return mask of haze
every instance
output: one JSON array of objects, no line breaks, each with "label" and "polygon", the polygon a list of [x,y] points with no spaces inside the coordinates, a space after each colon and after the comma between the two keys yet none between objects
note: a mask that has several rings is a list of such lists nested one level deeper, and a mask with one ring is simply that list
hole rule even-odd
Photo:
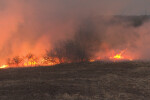
[{"label": "haze", "polygon": [[[93,20],[93,18],[98,16],[105,15],[149,15],[149,7],[150,1],[146,0],[0,0],[0,35],[1,39],[0,44],[0,58],[5,59],[13,56],[20,55],[24,55],[29,52],[33,52],[34,54],[41,55],[45,50],[49,50],[57,41],[68,38],[73,37],[71,36],[75,33],[79,31],[77,30],[83,22],[87,19]],[[121,25],[117,25],[112,27],[107,31],[113,30],[111,35],[113,38],[109,38],[103,39],[109,41],[108,43],[113,43],[112,41],[116,40],[114,33],[122,34],[120,30],[125,32],[128,28]],[[149,26],[149,24],[144,24],[140,28],[136,28],[130,27],[127,33],[132,33],[138,30],[137,34],[139,35],[139,32],[146,32],[142,34],[146,34],[150,31],[143,31],[145,28],[145,26]],[[134,40],[130,38],[128,40],[128,34],[120,36],[125,37],[124,41]],[[103,22],[101,22],[102,29],[101,31],[105,31],[106,29],[102,27],[105,27]],[[147,47],[146,51],[149,51],[149,47]],[[148,38],[146,43],[149,43]],[[106,34],[104,33],[98,32],[101,34]],[[116,45],[117,42],[112,45]],[[145,47],[142,48],[145,50]],[[123,43],[129,43],[125,42]],[[112,18],[107,18],[110,19]]]}]

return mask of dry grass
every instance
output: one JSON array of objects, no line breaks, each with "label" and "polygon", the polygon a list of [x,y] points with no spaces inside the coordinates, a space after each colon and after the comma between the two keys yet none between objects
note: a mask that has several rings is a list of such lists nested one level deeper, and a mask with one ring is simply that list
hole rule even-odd
[{"label": "dry grass", "polygon": [[118,62],[114,63],[110,62],[96,62],[90,63],[85,63],[63,64],[50,67],[25,68],[9,69],[0,69],[0,100],[150,100],[150,62]]}]

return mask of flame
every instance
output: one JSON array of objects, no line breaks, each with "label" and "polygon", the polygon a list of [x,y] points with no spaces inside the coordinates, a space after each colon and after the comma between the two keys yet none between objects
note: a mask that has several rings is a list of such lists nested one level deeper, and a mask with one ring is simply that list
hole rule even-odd
[{"label": "flame", "polygon": [[132,57],[128,56],[130,55],[125,54],[125,50],[126,51],[128,50],[126,49],[124,50],[123,50],[119,53],[118,53],[111,57],[108,57],[112,60],[128,60],[132,61],[133,60]]},{"label": "flame", "polygon": [[[22,67],[26,67],[30,66],[28,67],[44,66],[50,66],[63,63],[68,63],[75,62],[64,58],[53,57],[45,56],[36,56],[30,53],[25,56],[18,56],[11,58],[7,60],[7,63],[6,63],[1,66],[0,67],[1,68],[20,67],[18,66]],[[110,60],[114,61],[127,60],[131,60],[129,61],[133,60],[132,56],[127,52],[127,49],[123,50],[122,50],[118,53],[117,54],[115,50],[109,51],[109,53],[105,55],[106,56],[100,55],[98,57],[98,55],[94,58],[89,59],[89,62],[91,62],[103,60]]]},{"label": "flame", "polygon": [[3,69],[8,67],[8,65],[2,65],[1,67],[0,65],[0,69]]},{"label": "flame", "polygon": [[122,54],[117,54],[112,58],[117,59],[123,59],[124,57],[123,58]]}]

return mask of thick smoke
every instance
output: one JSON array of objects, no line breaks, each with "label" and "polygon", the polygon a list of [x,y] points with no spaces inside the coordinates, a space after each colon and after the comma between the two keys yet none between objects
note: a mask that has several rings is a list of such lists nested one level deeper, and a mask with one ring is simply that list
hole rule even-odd
[{"label": "thick smoke", "polygon": [[[98,17],[91,18],[91,17],[81,22],[75,32],[75,33],[71,39],[66,39],[68,40],[61,41],[54,46],[54,49],[49,52],[48,53],[49,56],[53,57],[57,57],[61,59],[66,59],[74,62],[84,61],[88,61],[96,56],[96,54],[99,56],[105,58],[103,57],[108,57],[107,54],[108,53],[112,51],[110,50],[116,50],[114,51],[128,49],[129,51],[136,52],[133,50],[136,50],[138,48],[136,44],[136,43],[140,38],[139,34],[140,35],[136,30],[139,28],[137,27],[141,27],[145,20],[146,21],[149,19],[145,16],[139,16],[141,17],[134,16],[130,17],[120,16],[115,16],[108,20],[102,17],[102,16],[97,18]],[[134,53],[131,54],[134,55]]]},{"label": "thick smoke", "polygon": [[59,57],[60,58],[64,57],[70,60],[81,61],[88,60],[94,57],[100,56],[103,57],[108,56],[110,51],[115,50],[116,52],[120,50],[127,49],[128,53],[134,55],[132,56],[137,56],[141,59],[150,59],[150,53],[148,52],[150,48],[148,44],[150,43],[149,38],[149,28],[147,28],[149,25],[149,17],[133,16],[111,16],[113,15],[122,14],[126,9],[130,3],[130,1],[124,1],[116,0],[112,1],[104,0],[106,1],[98,0],[76,0],[72,1],[68,0],[10,0],[0,0],[0,34],[1,38],[0,43],[0,57],[2,64],[5,59],[10,57],[19,56],[24,56],[29,53],[33,53],[37,56],[43,56],[47,50],[50,55]]},{"label": "thick smoke", "polygon": [[74,35],[71,39],[69,39],[62,41],[59,43],[57,43],[53,50],[49,52],[49,56],[55,57],[59,57],[61,59],[65,58],[66,59],[70,61],[80,62],[81,61],[87,61],[91,59],[95,53],[95,52],[99,50],[99,47],[101,43],[101,38],[99,33],[97,32],[99,32],[96,28],[95,22],[94,22],[90,19],[83,21],[83,23],[81,23],[77,29],[77,30]]}]

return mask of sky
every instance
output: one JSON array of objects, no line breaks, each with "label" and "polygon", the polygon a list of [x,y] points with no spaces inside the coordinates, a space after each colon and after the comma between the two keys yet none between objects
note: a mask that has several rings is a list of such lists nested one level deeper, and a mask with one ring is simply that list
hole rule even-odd
[{"label": "sky", "polygon": [[[127,15],[137,15],[148,14],[150,13],[149,8],[150,10],[149,4],[150,6],[150,0],[0,0],[0,11],[2,11],[5,9],[9,8],[9,3],[12,3],[16,5],[16,6],[20,6],[19,5],[28,9],[30,5],[32,5],[33,9],[37,6],[39,6],[40,9],[50,9],[54,11],[54,9],[59,12],[60,11],[64,10],[69,13],[73,12],[76,13],[82,12],[83,14],[83,10],[86,13],[91,13],[89,14],[96,13],[102,15],[111,14],[116,15],[120,14]],[[40,8],[41,7],[43,8]]]},{"label": "sky", "polygon": [[54,6],[57,8],[63,8],[57,10],[62,10],[62,9],[70,11],[75,12],[75,13],[85,11],[83,12],[96,13],[101,15],[110,14],[114,14],[119,15],[117,14],[130,15],[141,15],[146,13],[148,14],[150,13],[149,8],[150,10],[149,4],[150,6],[150,0],[31,0],[24,0],[24,3],[36,4],[35,5],[39,2],[42,7],[42,5],[49,6],[47,5]]}]

